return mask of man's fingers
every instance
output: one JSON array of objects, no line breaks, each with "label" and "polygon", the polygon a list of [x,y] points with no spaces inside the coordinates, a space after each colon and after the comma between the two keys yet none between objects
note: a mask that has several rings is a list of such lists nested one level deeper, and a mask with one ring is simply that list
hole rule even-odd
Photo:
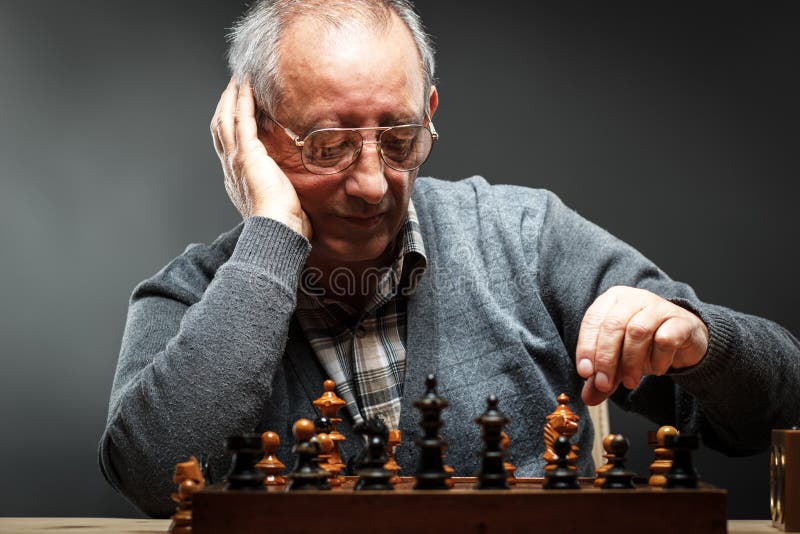
[{"label": "man's fingers", "polygon": [[622,382],[626,388],[633,389],[637,386],[646,367],[649,368],[649,363],[653,333],[655,333],[657,319],[652,308],[644,308],[631,317],[626,328],[622,349],[620,366]]},{"label": "man's fingers", "polygon": [[581,397],[585,404],[592,406],[601,403],[604,394],[600,393],[594,386],[594,376],[590,376],[585,382],[582,390]]},{"label": "man's fingers", "polygon": [[612,292],[605,292],[597,298],[587,310],[584,316],[580,327],[576,350],[576,364],[579,375],[585,379],[593,376],[595,372],[595,357],[598,333],[608,311],[614,306],[616,299]]},{"label": "man's fingers", "polygon": [[236,139],[234,129],[234,116],[238,89],[238,85],[233,77],[231,80],[222,95],[218,104],[218,109],[215,115],[215,119],[212,123],[212,128],[215,132],[220,145],[218,152],[223,165],[228,165],[230,156],[236,149]]},{"label": "man's fingers", "polygon": [[623,344],[630,319],[642,309],[639,301],[634,299],[618,299],[615,304],[608,312],[599,328],[597,339],[597,346],[594,360],[595,372],[595,385],[601,392],[610,392],[622,378],[620,366]]},{"label": "man's fingers", "polygon": [[692,334],[693,326],[690,322],[683,318],[677,317],[672,317],[663,322],[654,334],[652,362],[653,373],[660,375],[665,373],[672,365],[678,350],[690,341]]},{"label": "man's fingers", "polygon": [[218,120],[221,112],[223,100],[226,92],[232,87],[235,83],[234,77],[231,77],[226,87],[220,97],[216,105],[214,113],[212,117],[210,128],[212,135],[216,141],[217,135],[218,127]]},{"label": "man's fingers", "polygon": [[680,307],[646,290],[617,286],[603,293],[588,309],[583,320],[576,349],[576,365],[580,376],[591,380],[584,386],[583,399],[594,402],[609,396],[621,382],[629,389],[636,388],[644,374],[664,375],[671,367],[680,368],[695,365],[703,359],[708,347],[708,330],[700,318]]},{"label": "man's fingers", "polygon": [[258,142],[258,130],[255,118],[255,106],[252,88],[248,79],[246,79],[240,84],[238,93],[234,118],[235,130],[235,134],[237,145],[240,149],[246,150],[248,146],[252,146],[253,140]]},{"label": "man's fingers", "polygon": [[595,385],[595,379],[592,375],[584,384],[582,392],[582,398],[585,404],[593,406],[601,403],[613,394],[616,390],[620,381],[616,381],[612,389],[607,392],[603,392],[597,389]]},{"label": "man's fingers", "polygon": [[629,390],[637,387],[643,375],[650,374],[659,374],[652,359],[653,341],[654,336],[663,323],[671,317],[673,305],[664,301],[657,301],[645,307],[629,319],[627,327],[622,352],[621,368],[623,383]]}]

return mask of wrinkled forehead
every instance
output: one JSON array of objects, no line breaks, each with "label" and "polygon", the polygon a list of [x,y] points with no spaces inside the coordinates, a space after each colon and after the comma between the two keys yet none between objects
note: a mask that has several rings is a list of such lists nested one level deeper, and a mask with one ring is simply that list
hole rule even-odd
[{"label": "wrinkled forehead", "polygon": [[394,12],[390,12],[385,23],[355,19],[333,24],[313,16],[296,16],[284,31],[279,41],[278,60],[278,79],[283,101],[325,95],[331,98],[351,96],[355,93],[366,93],[394,91],[398,100],[412,100],[421,110],[426,99],[424,94],[425,84],[421,58],[410,30]]}]

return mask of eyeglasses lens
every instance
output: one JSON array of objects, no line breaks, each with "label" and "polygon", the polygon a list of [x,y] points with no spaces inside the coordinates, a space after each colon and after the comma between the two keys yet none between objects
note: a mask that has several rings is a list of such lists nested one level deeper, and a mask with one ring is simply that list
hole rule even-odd
[{"label": "eyeglasses lens", "polygon": [[428,129],[421,126],[404,126],[383,131],[380,140],[384,161],[391,167],[398,170],[409,170],[416,169],[424,163],[431,151],[433,139]]},{"label": "eyeglasses lens", "polygon": [[[310,172],[318,174],[333,174],[341,171],[350,166],[360,154],[363,138],[357,130],[319,130],[309,134],[304,143],[302,150],[303,163]],[[382,158],[387,165],[396,170],[404,171],[416,169],[424,163],[431,151],[433,140],[429,130],[421,126],[401,126],[388,129],[382,132],[379,138]]]},{"label": "eyeglasses lens", "polygon": [[320,174],[330,174],[341,171],[352,163],[361,147],[362,139],[358,132],[343,130],[319,130],[309,135],[306,139],[302,150],[303,162],[309,171]]}]

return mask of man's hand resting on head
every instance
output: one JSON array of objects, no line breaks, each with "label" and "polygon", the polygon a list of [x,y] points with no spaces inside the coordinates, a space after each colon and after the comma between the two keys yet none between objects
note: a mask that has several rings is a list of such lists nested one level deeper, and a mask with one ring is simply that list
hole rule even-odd
[{"label": "man's hand resting on head", "polygon": [[670,369],[686,368],[697,364],[705,357],[709,338],[708,329],[701,319],[691,312],[649,291],[631,287],[617,286],[611,288],[598,297],[587,310],[581,324],[576,351],[576,364],[579,375],[586,380],[581,397],[589,405],[599,404],[613,393],[620,383],[633,390],[644,375],[663,375]]},{"label": "man's hand resting on head", "polygon": [[245,219],[251,216],[263,216],[282,222],[310,240],[312,236],[312,227],[309,219],[303,210],[295,190],[286,175],[268,154],[266,148],[258,136],[258,128],[255,116],[255,105],[252,88],[248,79],[239,84],[233,77],[221,96],[210,126],[215,148],[224,170],[226,190],[235,207]]}]

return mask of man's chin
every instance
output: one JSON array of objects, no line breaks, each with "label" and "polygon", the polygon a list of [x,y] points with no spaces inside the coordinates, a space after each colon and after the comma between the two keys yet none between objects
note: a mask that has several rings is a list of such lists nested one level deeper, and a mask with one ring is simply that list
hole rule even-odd
[{"label": "man's chin", "polygon": [[323,241],[318,242],[312,241],[312,257],[318,261],[323,261],[330,265],[345,265],[359,263],[385,263],[388,265],[392,260],[391,256],[387,254],[388,240],[373,240],[363,243],[343,243],[339,241],[331,243]]}]

